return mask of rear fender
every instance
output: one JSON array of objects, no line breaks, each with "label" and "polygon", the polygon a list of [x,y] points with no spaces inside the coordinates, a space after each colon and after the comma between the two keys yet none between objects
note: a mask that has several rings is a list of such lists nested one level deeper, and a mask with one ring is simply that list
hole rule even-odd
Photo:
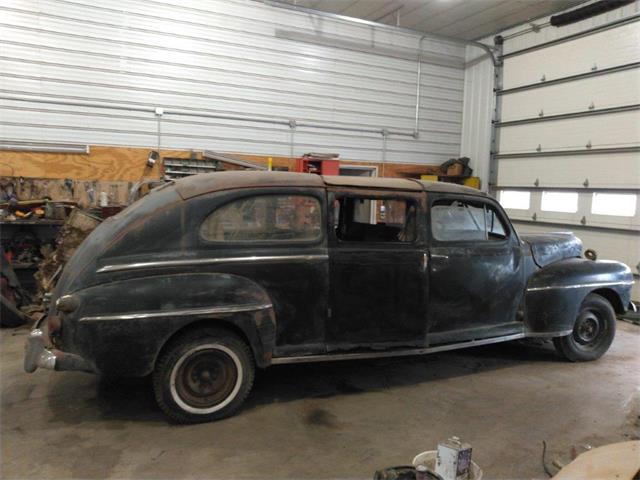
[{"label": "rear fender", "polygon": [[572,258],[555,262],[536,271],[529,279],[525,295],[525,331],[528,336],[543,336],[553,337],[567,335],[571,332],[581,304],[588,294],[594,292],[608,292],[604,295],[617,311],[629,304],[633,280],[630,268],[620,262],[606,261],[593,261],[585,259]]},{"label": "rear fender", "polygon": [[94,286],[74,293],[79,299],[79,308],[63,319],[62,338],[64,347],[92,361],[100,372],[132,376],[141,376],[151,373],[160,350],[173,335],[194,323],[228,326],[243,336],[251,348],[258,366],[269,365],[275,341],[276,323],[271,300],[265,290],[254,282],[241,276],[218,273],[189,273],[140,277]]}]

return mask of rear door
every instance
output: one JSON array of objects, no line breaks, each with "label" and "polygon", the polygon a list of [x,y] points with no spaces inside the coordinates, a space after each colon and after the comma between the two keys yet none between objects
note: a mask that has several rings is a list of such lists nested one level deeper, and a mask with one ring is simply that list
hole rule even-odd
[{"label": "rear door", "polygon": [[520,242],[500,207],[493,200],[472,196],[444,194],[430,196],[430,223],[429,274],[430,289],[428,341],[430,345],[498,336],[522,332],[522,323],[516,320],[516,313],[524,291],[524,273]]},{"label": "rear door", "polygon": [[326,325],[327,350],[349,350],[362,347],[381,348],[424,345],[426,328],[427,282],[425,238],[425,209],[424,194],[420,192],[395,192],[365,189],[336,189],[329,192],[330,223],[329,228],[330,312]]},{"label": "rear door", "polygon": [[[275,356],[281,356],[324,352],[325,321],[328,310],[328,263],[326,229],[326,194],[324,189],[312,188],[262,188],[240,190],[216,195],[212,198],[203,197],[195,210],[205,212],[198,234],[204,253],[214,263],[202,269],[242,276],[256,283],[266,291],[273,304],[276,323]],[[202,292],[202,295],[212,294],[216,292]]]}]

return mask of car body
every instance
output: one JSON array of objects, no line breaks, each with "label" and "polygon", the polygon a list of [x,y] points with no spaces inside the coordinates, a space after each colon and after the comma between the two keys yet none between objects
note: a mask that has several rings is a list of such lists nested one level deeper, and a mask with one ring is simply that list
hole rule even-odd
[{"label": "car body", "polygon": [[[64,270],[54,292],[48,318],[30,334],[24,369],[83,370],[113,376],[154,376],[155,393],[162,408],[178,421],[198,421],[225,416],[238,406],[232,400],[219,409],[206,403],[217,387],[240,396],[239,375],[275,364],[419,354],[528,337],[543,337],[590,346],[583,353],[559,350],[572,360],[591,360],[603,354],[613,338],[611,315],[627,310],[633,278],[629,268],[622,263],[581,258],[581,241],[568,233],[520,237],[494,198],[473,189],[452,184],[408,179],[377,179],[278,172],[249,172],[243,171],[195,175],[158,188],[117,215],[104,221],[82,244]],[[175,387],[184,368],[207,384],[203,393],[185,383],[182,395]],[[589,344],[589,336],[607,336],[596,348]],[[598,305],[584,309],[585,302],[596,297]],[[207,348],[217,348],[216,358],[206,357]]]}]

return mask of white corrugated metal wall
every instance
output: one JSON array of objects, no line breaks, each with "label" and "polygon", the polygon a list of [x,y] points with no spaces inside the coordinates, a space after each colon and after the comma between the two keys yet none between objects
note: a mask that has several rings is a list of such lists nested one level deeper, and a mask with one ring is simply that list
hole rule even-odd
[{"label": "white corrugated metal wall", "polygon": [[[465,47],[429,38],[422,43],[425,54],[421,75],[420,137],[414,140],[416,81],[416,56],[420,36],[272,7],[246,0],[219,0],[212,2],[165,0],[116,0],[106,3],[83,0],[1,0],[0,5],[0,138],[12,140],[35,140],[99,145],[156,147],[158,122],[153,109],[164,108],[160,124],[162,148],[213,150],[268,155],[297,155],[309,151],[338,151],[346,159],[411,163],[438,163],[458,155],[460,146]],[[280,125],[212,117],[237,115],[280,120]],[[321,129],[317,125],[374,130],[359,132]],[[391,131],[384,151],[382,129]],[[299,123],[295,129],[288,126],[291,119]]]},{"label": "white corrugated metal wall", "polygon": [[[582,239],[585,247],[597,250],[599,258],[620,260],[628,264],[637,276],[640,272],[640,26],[637,16],[640,4],[636,3],[566,27],[545,27],[536,32],[523,25],[504,32],[504,65],[498,117],[500,121],[497,136],[494,189],[520,232],[572,230]],[[493,71],[489,61],[482,59],[468,64],[465,81],[465,103],[461,152],[475,154],[484,173],[489,171],[492,106],[493,100],[484,83],[493,82]],[[622,19],[630,20],[614,27],[531,50],[521,51]],[[633,298],[640,299],[640,290],[636,282]],[[467,56],[478,56],[471,49]],[[488,173],[482,178],[486,181],[491,178]],[[546,18],[534,23],[545,23]]]}]

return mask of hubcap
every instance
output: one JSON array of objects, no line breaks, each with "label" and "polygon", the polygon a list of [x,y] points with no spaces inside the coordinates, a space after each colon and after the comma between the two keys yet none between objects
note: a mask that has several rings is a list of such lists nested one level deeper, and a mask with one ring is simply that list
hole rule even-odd
[{"label": "hubcap", "polygon": [[198,351],[187,357],[179,367],[176,376],[175,388],[180,398],[189,405],[196,408],[208,408],[218,405],[231,395],[238,381],[238,372],[234,360],[224,351],[212,349]]},{"label": "hubcap", "polygon": [[580,313],[574,328],[574,338],[579,344],[587,346],[595,344],[603,329],[602,326],[602,321],[596,312],[589,310],[585,310]]}]

